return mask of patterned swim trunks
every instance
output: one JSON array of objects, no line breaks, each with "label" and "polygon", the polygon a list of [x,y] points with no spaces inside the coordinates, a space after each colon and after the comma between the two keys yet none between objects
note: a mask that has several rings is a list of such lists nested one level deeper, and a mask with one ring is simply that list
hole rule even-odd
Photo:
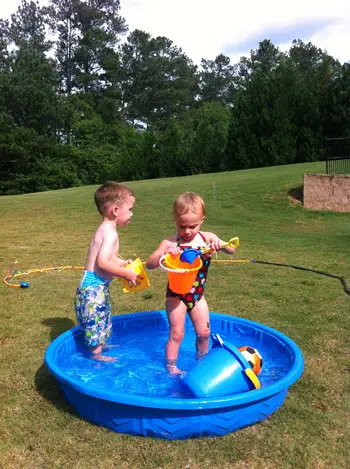
[{"label": "patterned swim trunks", "polygon": [[76,317],[79,324],[84,333],[84,338],[86,345],[90,348],[105,344],[111,334],[112,328],[110,294],[108,285],[98,285],[100,286],[80,287],[78,288],[74,299]]}]

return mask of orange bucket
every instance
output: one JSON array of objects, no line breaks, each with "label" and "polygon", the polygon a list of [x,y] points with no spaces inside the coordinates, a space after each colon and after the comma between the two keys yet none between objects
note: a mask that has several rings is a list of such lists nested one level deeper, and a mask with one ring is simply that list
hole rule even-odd
[{"label": "orange bucket", "polygon": [[[180,261],[180,253],[178,256],[174,257],[168,254],[162,258],[160,266],[168,272],[168,276],[169,286],[172,291],[176,293],[183,294],[188,293],[191,289],[195,280],[198,271],[203,265],[201,258],[198,256],[192,264],[185,262]],[[166,267],[161,263],[164,262],[165,266]]]}]

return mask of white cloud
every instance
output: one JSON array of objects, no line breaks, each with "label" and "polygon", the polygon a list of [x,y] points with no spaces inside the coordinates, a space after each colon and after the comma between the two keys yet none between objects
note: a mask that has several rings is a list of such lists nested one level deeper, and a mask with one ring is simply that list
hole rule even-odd
[{"label": "white cloud", "polygon": [[[131,31],[136,28],[146,30],[154,36],[163,35],[168,37],[188,55],[195,63],[199,64],[201,58],[214,59],[219,53],[223,53],[226,47],[247,43],[250,37],[259,38],[253,48],[258,48],[258,42],[269,36],[268,31],[293,25],[298,29],[298,24],[316,23],[318,21],[324,25],[329,21],[332,25],[315,34],[310,30],[309,34],[304,29],[302,37],[291,37],[287,49],[293,39],[301,39],[305,42],[311,42],[318,47],[325,49],[341,62],[350,61],[350,4],[349,0],[334,0],[323,5],[319,0],[295,0],[289,3],[273,0],[251,0],[243,4],[232,0],[217,0],[213,1],[203,0],[124,0],[122,4],[121,12],[126,19]],[[249,55],[251,49],[246,49],[230,55],[233,63],[237,62],[242,55]],[[277,45],[286,48],[286,42]]]},{"label": "white cloud", "polygon": [[314,35],[310,38],[310,42],[316,45],[323,50],[327,50],[328,54],[336,58],[342,63],[346,62],[350,62],[350,21],[348,20],[336,25],[326,28]]},{"label": "white cloud", "polygon": [[[190,57],[196,64],[200,63],[201,58],[212,59],[229,48],[237,51],[230,55],[232,62],[237,63],[241,55],[249,55],[251,48],[257,48],[259,41],[269,37],[271,31],[283,31],[283,28],[299,30],[298,25],[304,25],[301,36],[291,37],[289,41],[285,39],[280,43],[272,42],[283,50],[288,49],[292,39],[301,39],[305,42],[311,42],[342,62],[350,61],[350,0],[335,0],[325,3],[315,0],[295,0],[287,3],[275,0],[251,0],[244,3],[230,0],[121,0],[121,14],[125,17],[130,29],[141,29],[155,36],[159,35],[168,37]],[[8,17],[18,7],[20,0],[12,0],[12,2],[0,1],[0,17]],[[257,42],[245,50],[241,50],[239,44],[247,46],[252,37]],[[321,29],[315,32],[315,25],[318,21]],[[307,27],[308,24],[313,25],[308,33]]]},{"label": "white cloud", "polygon": [[5,19],[10,18],[10,15],[15,12],[20,2],[16,0],[15,0],[10,3],[11,2],[0,2],[0,17],[1,19]]}]

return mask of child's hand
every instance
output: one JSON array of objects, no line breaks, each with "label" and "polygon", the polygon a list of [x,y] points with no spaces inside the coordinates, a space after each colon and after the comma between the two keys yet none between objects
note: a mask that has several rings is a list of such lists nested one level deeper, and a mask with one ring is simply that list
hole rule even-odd
[{"label": "child's hand", "polygon": [[123,267],[125,267],[125,266],[130,264],[134,261],[131,259],[127,259],[129,260],[124,260],[123,263]]},{"label": "child's hand", "polygon": [[173,257],[177,257],[180,253],[181,252],[180,248],[176,246],[177,247],[172,247],[166,252],[169,254]]},{"label": "child's hand", "polygon": [[222,245],[223,244],[225,244],[220,240],[216,240],[212,242],[211,242],[209,246],[212,250],[214,252],[216,252],[220,250]]},{"label": "child's hand", "polygon": [[130,269],[130,270],[128,269],[127,273],[125,276],[126,280],[128,280],[130,284],[136,286],[140,284],[143,279],[143,276],[140,275]]}]

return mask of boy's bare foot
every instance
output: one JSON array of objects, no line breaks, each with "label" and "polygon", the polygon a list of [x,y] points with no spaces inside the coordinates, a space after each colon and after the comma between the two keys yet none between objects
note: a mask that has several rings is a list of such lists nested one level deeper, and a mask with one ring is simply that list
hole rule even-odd
[{"label": "boy's bare foot", "polygon": [[117,360],[117,358],[116,357],[112,357],[100,354],[92,354],[91,357],[91,359],[98,361],[107,362],[116,362]]},{"label": "boy's bare foot", "polygon": [[183,371],[178,368],[175,364],[168,364],[166,365],[168,373],[171,375],[183,375],[184,373]]}]

